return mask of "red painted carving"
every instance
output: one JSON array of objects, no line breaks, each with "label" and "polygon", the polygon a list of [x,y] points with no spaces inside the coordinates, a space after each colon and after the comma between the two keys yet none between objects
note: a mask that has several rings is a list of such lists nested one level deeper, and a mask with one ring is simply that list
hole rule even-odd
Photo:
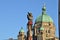
[{"label": "red painted carving", "polygon": [[29,21],[28,24],[31,25],[32,25],[32,21]]}]

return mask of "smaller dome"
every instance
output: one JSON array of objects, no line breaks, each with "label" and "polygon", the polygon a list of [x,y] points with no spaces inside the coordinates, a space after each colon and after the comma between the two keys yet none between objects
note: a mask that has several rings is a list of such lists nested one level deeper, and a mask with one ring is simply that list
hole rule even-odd
[{"label": "smaller dome", "polygon": [[40,27],[39,30],[44,30],[44,28],[42,27]]},{"label": "smaller dome", "polygon": [[20,32],[24,32],[24,30],[22,26]]}]

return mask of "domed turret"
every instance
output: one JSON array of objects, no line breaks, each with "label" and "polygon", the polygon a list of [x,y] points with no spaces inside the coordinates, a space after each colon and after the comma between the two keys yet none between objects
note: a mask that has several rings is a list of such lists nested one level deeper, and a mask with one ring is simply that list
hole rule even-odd
[{"label": "domed turret", "polygon": [[24,30],[22,26],[20,32],[24,32]]},{"label": "domed turret", "polygon": [[19,40],[25,40],[25,36],[24,31],[22,26],[19,32],[18,39]]},{"label": "domed turret", "polygon": [[36,20],[35,19],[36,24],[38,22],[53,22],[52,18],[46,14],[46,10],[45,3],[42,9],[42,15],[38,16]]}]

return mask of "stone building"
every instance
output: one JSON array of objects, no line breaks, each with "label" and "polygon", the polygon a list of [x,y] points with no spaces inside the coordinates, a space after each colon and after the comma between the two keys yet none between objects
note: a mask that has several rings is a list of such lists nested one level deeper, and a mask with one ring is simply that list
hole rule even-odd
[{"label": "stone building", "polygon": [[27,36],[23,33],[25,33],[22,27],[21,30],[19,32],[18,36],[18,40],[58,40],[60,39],[55,36],[55,32],[56,30],[55,25],[52,19],[48,14],[47,16],[45,4],[42,9],[42,14],[37,17],[35,21],[34,26],[32,26],[33,24],[33,18],[32,13],[29,13],[29,11],[27,17],[28,21],[27,26],[28,31],[27,32]]}]

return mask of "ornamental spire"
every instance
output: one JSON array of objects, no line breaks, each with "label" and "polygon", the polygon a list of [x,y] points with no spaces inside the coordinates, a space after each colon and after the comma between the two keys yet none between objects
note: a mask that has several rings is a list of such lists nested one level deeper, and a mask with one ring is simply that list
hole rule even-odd
[{"label": "ornamental spire", "polygon": [[45,14],[46,14],[46,7],[45,2],[42,9],[42,13]]},{"label": "ornamental spire", "polygon": [[44,11],[46,11],[46,7],[45,2],[42,9]]}]

